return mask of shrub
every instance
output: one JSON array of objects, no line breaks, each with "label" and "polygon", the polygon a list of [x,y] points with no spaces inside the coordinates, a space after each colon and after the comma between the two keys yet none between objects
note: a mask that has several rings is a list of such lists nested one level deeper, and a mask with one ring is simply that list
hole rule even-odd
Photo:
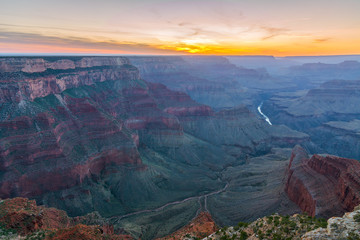
[{"label": "shrub", "polygon": [[243,222],[239,222],[238,225],[240,227],[246,227],[250,224],[249,223]]},{"label": "shrub", "polygon": [[273,238],[271,239],[276,240],[282,240],[283,239],[281,235],[278,233],[274,233],[273,236]]},{"label": "shrub", "polygon": [[360,240],[360,236],[357,234],[353,232],[350,232],[347,238],[347,240]]},{"label": "shrub", "polygon": [[355,217],[353,217],[355,222],[360,222],[360,213],[358,213],[353,216]]},{"label": "shrub", "polygon": [[296,227],[298,225],[296,223],[291,221],[290,223],[290,227],[293,231]]},{"label": "shrub", "polygon": [[246,240],[248,238],[248,234],[246,232],[242,231],[241,230],[240,239],[241,240]]}]

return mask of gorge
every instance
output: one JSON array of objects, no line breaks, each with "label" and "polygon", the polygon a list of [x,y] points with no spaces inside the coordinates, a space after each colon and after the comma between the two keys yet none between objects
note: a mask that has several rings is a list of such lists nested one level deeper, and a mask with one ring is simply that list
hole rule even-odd
[{"label": "gorge", "polygon": [[[329,217],[351,211],[359,201],[358,161],[344,158],[360,159],[358,149],[351,146],[358,144],[358,81],[351,79],[328,81],[317,78],[313,81],[306,79],[309,90],[299,86],[298,78],[291,78],[292,74],[303,75],[303,65],[289,75],[275,76],[262,69],[254,69],[237,66],[235,57],[209,56],[36,56],[32,57],[0,57],[0,197],[4,199],[20,197],[36,200],[37,204],[64,210],[69,217],[92,216],[87,222],[111,225],[113,233],[144,239],[160,238],[180,229],[198,216],[221,226],[234,225],[241,221],[252,221],[275,212],[285,215],[303,211],[315,216]],[[357,64],[351,63],[352,72],[357,72]],[[341,72],[347,62],[335,70]],[[333,190],[328,183],[338,183]],[[331,204],[323,199],[331,199]],[[326,154],[340,155],[335,157]]]}]

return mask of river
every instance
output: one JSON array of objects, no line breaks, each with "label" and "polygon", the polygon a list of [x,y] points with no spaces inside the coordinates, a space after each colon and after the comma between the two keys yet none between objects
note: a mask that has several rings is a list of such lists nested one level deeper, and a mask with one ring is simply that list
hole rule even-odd
[{"label": "river", "polygon": [[261,102],[261,103],[257,108],[258,111],[264,118],[269,125],[273,125],[272,124],[270,120],[261,110],[261,108],[263,104],[263,102]]}]

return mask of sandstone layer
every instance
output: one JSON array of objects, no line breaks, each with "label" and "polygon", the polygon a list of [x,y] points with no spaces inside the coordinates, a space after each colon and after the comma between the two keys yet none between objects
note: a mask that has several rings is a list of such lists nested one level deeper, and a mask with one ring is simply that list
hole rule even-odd
[{"label": "sandstone layer", "polygon": [[326,156],[316,155],[309,157],[305,150],[298,146],[296,146],[293,151],[288,170],[285,190],[291,200],[295,202],[302,210],[313,216],[323,216],[327,217],[342,214],[346,211],[350,211],[360,203],[360,195],[359,191],[360,187],[360,163],[356,160],[327,155]]}]

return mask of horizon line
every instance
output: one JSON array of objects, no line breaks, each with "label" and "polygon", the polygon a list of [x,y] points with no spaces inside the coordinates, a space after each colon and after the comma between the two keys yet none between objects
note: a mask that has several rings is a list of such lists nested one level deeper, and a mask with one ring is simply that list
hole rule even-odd
[{"label": "horizon line", "polygon": [[165,56],[163,57],[170,56],[215,56],[238,57],[270,57],[279,58],[300,57],[335,57],[360,56],[360,54],[331,54],[325,55],[327,54],[321,55],[292,55],[284,56],[268,55],[258,54],[260,55],[254,54],[235,55],[227,54],[222,55],[220,54],[109,54],[89,53],[0,53],[0,57],[36,57],[45,56],[49,57],[54,56],[54,57],[59,56],[72,56],[76,57],[87,56],[107,56],[111,57],[130,56]]}]

